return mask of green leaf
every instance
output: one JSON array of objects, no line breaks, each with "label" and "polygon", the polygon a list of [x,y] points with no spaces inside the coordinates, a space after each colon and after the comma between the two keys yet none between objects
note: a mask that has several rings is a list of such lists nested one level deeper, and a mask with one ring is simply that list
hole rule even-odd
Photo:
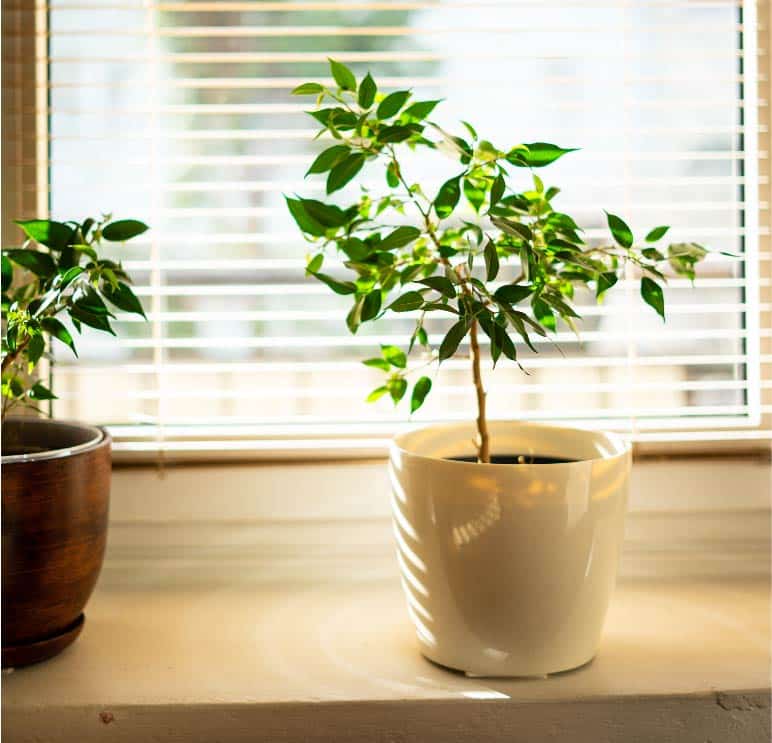
[{"label": "green leaf", "polygon": [[[516,350],[514,344],[508,335],[504,326],[498,321],[493,321],[489,313],[479,315],[479,320],[481,325],[491,341],[491,355],[495,365],[499,358],[502,352],[510,359],[516,361],[517,359]],[[498,317],[503,321],[503,316]]]},{"label": "green leaf", "polygon": [[427,312],[432,311],[444,311],[453,314],[459,314],[457,310],[453,307],[451,305],[439,302],[428,302],[423,305],[422,310]]},{"label": "green leaf", "polygon": [[647,247],[649,248],[645,248],[640,252],[643,256],[651,261],[658,262],[665,260],[665,256],[657,249],[652,247]]},{"label": "green leaf", "polygon": [[328,59],[332,74],[339,87],[345,90],[355,91],[357,87],[356,78],[349,68],[343,64],[332,59]]},{"label": "green leaf", "polygon": [[397,143],[402,142],[410,138],[413,134],[418,133],[421,129],[416,129],[414,125],[407,126],[403,125],[395,125],[385,127],[379,132],[377,138],[380,143]]},{"label": "green leaf", "polygon": [[513,305],[518,303],[533,293],[533,286],[520,284],[510,284],[499,287],[494,293],[494,299],[509,305]]},{"label": "green leaf", "polygon": [[486,193],[485,188],[480,186],[478,182],[474,179],[468,178],[463,178],[463,190],[466,198],[476,213],[479,212],[480,208],[484,202]]},{"label": "green leaf", "polygon": [[390,380],[387,385],[391,398],[395,404],[399,403],[406,393],[408,385],[406,380],[401,377],[397,377]]},{"label": "green leaf", "polygon": [[30,367],[30,371],[37,364],[45,349],[45,341],[42,335],[32,335],[26,350],[26,353]]},{"label": "green leaf", "polygon": [[453,356],[458,348],[461,342],[468,332],[468,326],[465,320],[461,320],[452,326],[445,336],[440,346],[439,353],[439,360],[441,361]]},{"label": "green leaf", "polygon": [[84,240],[88,238],[89,233],[91,229],[95,225],[95,220],[91,218],[87,218],[81,223],[80,228],[81,236]]},{"label": "green leaf", "polygon": [[415,382],[411,396],[411,414],[413,413],[421,407],[430,391],[432,386],[432,380],[425,376],[423,376]]},{"label": "green leaf", "polygon": [[309,199],[301,199],[303,207],[307,215],[325,228],[335,228],[344,225],[349,219],[344,211],[335,205],[327,204],[317,200]]},{"label": "green leaf", "polygon": [[3,351],[7,345],[8,351],[15,351],[17,347],[18,333],[18,325],[8,325],[3,344]]},{"label": "green leaf", "polygon": [[650,306],[665,320],[664,303],[664,296],[662,288],[655,281],[648,277],[642,277],[640,287],[640,293],[645,302]]},{"label": "green leaf", "polygon": [[362,240],[358,238],[349,238],[338,242],[338,247],[353,261],[363,261],[372,253],[372,249]]},{"label": "green leaf", "polygon": [[506,185],[503,175],[500,173],[495,179],[491,187],[490,194],[490,206],[492,207],[500,201],[504,194]]},{"label": "green leaf", "polygon": [[497,227],[507,234],[529,241],[533,239],[533,235],[531,229],[526,225],[512,219],[508,219],[503,217],[492,217],[492,221],[496,227]]},{"label": "green leaf", "polygon": [[597,279],[597,285],[596,296],[599,300],[605,292],[616,284],[618,280],[617,273],[613,272],[606,272],[599,275]]},{"label": "green leaf", "polygon": [[384,359],[391,365],[398,368],[405,368],[407,364],[406,354],[402,350],[395,346],[391,345],[381,345],[381,352]]},{"label": "green leaf", "polygon": [[421,280],[415,283],[422,284],[431,288],[448,298],[452,299],[456,297],[456,291],[454,285],[447,277],[441,276],[434,276]]},{"label": "green leaf", "polygon": [[442,101],[439,100],[431,100],[427,101],[421,101],[413,103],[403,111],[403,116],[408,116],[412,118],[422,120],[431,113],[436,106]]},{"label": "green leaf", "polygon": [[701,260],[707,255],[708,251],[703,247],[696,243],[674,243],[668,246],[668,259],[672,261],[676,259],[687,259],[695,263]]},{"label": "green leaf", "polygon": [[367,110],[373,104],[377,91],[377,85],[369,73],[369,71],[360,84],[358,95],[358,102],[360,107]]},{"label": "green leaf", "polygon": [[16,220],[16,224],[20,226],[28,238],[48,247],[55,250],[62,250],[67,247],[73,235],[74,231],[70,226],[56,221],[34,219],[36,220]]},{"label": "green leaf", "polygon": [[[695,272],[694,267],[699,262],[707,255],[707,251],[701,245],[694,243],[677,243],[668,246],[668,262],[676,273],[685,276],[693,281],[695,277]],[[652,271],[650,266],[648,271]]]},{"label": "green leaf", "polygon": [[395,312],[405,312],[417,310],[423,305],[424,299],[420,292],[416,291],[409,291],[396,299],[388,308],[389,309]]},{"label": "green leaf", "polygon": [[333,107],[310,111],[306,112],[324,126],[332,131],[337,129],[342,130],[353,129],[357,123],[357,116],[353,113],[341,107]]},{"label": "green leaf", "polygon": [[500,267],[500,263],[496,246],[491,240],[488,240],[483,251],[486,270],[486,281],[493,281],[497,277]]},{"label": "green leaf", "polygon": [[382,294],[380,289],[375,289],[367,294],[364,299],[361,312],[361,322],[369,321],[377,316],[382,304]]},{"label": "green leaf", "polygon": [[308,170],[306,175],[326,172],[336,165],[349,155],[351,151],[347,145],[335,145],[328,148],[318,155]]},{"label": "green leaf", "polygon": [[5,293],[11,286],[13,279],[13,267],[11,262],[7,255],[3,252],[2,257],[2,292]]},{"label": "green leaf", "polygon": [[47,387],[40,382],[36,382],[30,390],[28,395],[30,399],[42,401],[58,399]]},{"label": "green leaf", "polygon": [[326,232],[326,228],[308,214],[304,206],[302,199],[295,199],[285,196],[285,200],[289,210],[298,226],[303,232],[316,237],[320,237],[324,236]]},{"label": "green leaf", "polygon": [[606,212],[608,225],[616,242],[621,246],[625,248],[632,247],[634,240],[633,234],[629,226],[619,217],[613,214]]},{"label": "green leaf", "polygon": [[24,396],[24,387],[18,377],[14,376],[6,376],[3,379],[2,386],[3,384],[3,397],[20,398]]},{"label": "green leaf", "polygon": [[43,278],[50,278],[56,271],[56,264],[49,254],[34,250],[19,249],[17,250],[9,250],[4,254],[13,262],[22,267]]},{"label": "green leaf", "polygon": [[364,165],[365,157],[362,153],[354,153],[343,160],[333,167],[328,176],[326,186],[327,194],[330,194],[342,188],[354,178]]},{"label": "green leaf", "polygon": [[553,144],[540,142],[535,142],[514,147],[506,156],[507,161],[518,167],[544,167],[554,162],[561,157],[566,154],[577,150],[577,148],[563,148]]},{"label": "green leaf", "polygon": [[59,285],[59,289],[62,290],[71,284],[73,280],[83,273],[84,273],[84,269],[79,266],[74,266],[61,273],[61,281]]},{"label": "green leaf", "polygon": [[645,240],[647,242],[655,242],[659,240],[669,231],[670,227],[668,226],[658,226],[653,229],[646,235]]},{"label": "green leaf", "polygon": [[553,312],[547,303],[537,297],[532,300],[532,308],[537,321],[545,328],[552,331],[556,331],[556,320]]},{"label": "green leaf", "polygon": [[539,352],[533,344],[528,334],[525,324],[533,325],[537,328],[540,335],[544,335],[545,331],[527,316],[523,313],[506,311],[505,315],[526,344],[535,353]]},{"label": "green leaf", "polygon": [[559,313],[564,319],[569,318],[580,318],[573,308],[564,301],[561,295],[551,292],[544,292],[541,296],[542,300]]},{"label": "green leaf", "polygon": [[392,160],[387,166],[386,175],[387,184],[392,188],[398,187],[400,182],[399,180],[398,167]]},{"label": "green leaf", "polygon": [[354,304],[346,317],[346,323],[349,330],[352,334],[356,334],[357,331],[361,323],[361,312],[364,301],[363,295],[355,298]]},{"label": "green leaf", "polygon": [[412,281],[425,270],[425,266],[420,263],[412,263],[400,272],[400,283],[404,285]]},{"label": "green leaf", "polygon": [[148,230],[148,226],[142,222],[137,220],[128,219],[113,222],[107,225],[102,228],[102,235],[105,240],[116,242],[123,242],[142,234]]},{"label": "green leaf", "polygon": [[77,353],[74,341],[69,331],[58,319],[51,317],[41,318],[40,324],[43,330],[70,348],[77,358]]},{"label": "green leaf", "polygon": [[444,219],[450,216],[458,203],[460,198],[460,182],[461,176],[457,176],[446,181],[440,188],[434,202],[434,207],[437,214],[440,219]]},{"label": "green leaf", "polygon": [[75,265],[74,261],[80,260],[79,252],[85,255],[95,262],[99,259],[98,258],[96,251],[88,245],[77,245],[62,251],[62,256],[60,262],[60,267],[71,267]]},{"label": "green leaf", "polygon": [[101,331],[107,332],[115,336],[115,334],[109,322],[107,314],[96,314],[77,306],[72,306],[69,311],[73,322],[81,323]]},{"label": "green leaf", "polygon": [[112,314],[102,300],[97,292],[89,285],[85,288],[81,287],[73,294],[75,300],[73,305],[87,312],[97,315],[112,316]]},{"label": "green leaf", "polygon": [[376,401],[386,394],[389,390],[386,386],[382,386],[377,388],[370,393],[366,399],[366,402],[371,403]]},{"label": "green leaf", "polygon": [[517,361],[517,354],[515,345],[507,333],[505,328],[498,323],[495,324],[496,339],[497,343],[500,347],[506,357],[513,361]]},{"label": "green leaf", "polygon": [[129,286],[122,282],[118,282],[114,288],[111,284],[106,284],[102,289],[103,295],[114,305],[124,311],[140,315],[144,318],[147,319],[143,308],[139,300]]},{"label": "green leaf", "polygon": [[316,95],[323,92],[324,88],[321,84],[312,82],[306,82],[294,88],[291,93],[293,95]]},{"label": "green leaf", "polygon": [[312,275],[318,272],[321,267],[322,267],[324,259],[324,253],[318,253],[309,261],[306,267],[306,273]]},{"label": "green leaf", "polygon": [[377,246],[379,250],[391,250],[403,247],[416,240],[421,234],[421,230],[415,227],[409,226],[400,226],[381,241]]},{"label": "green leaf", "polygon": [[316,278],[324,283],[336,293],[340,295],[348,295],[356,293],[356,285],[350,281],[342,282],[326,274],[317,272],[312,274]]},{"label": "green leaf", "polygon": [[476,131],[474,127],[467,121],[461,120],[462,125],[467,129],[473,140],[477,140],[478,136]]},{"label": "green leaf", "polygon": [[362,362],[366,366],[379,369],[385,372],[389,372],[391,368],[390,364],[386,360],[382,358],[372,358],[366,360]]},{"label": "green leaf", "polygon": [[388,119],[398,113],[410,96],[412,92],[403,90],[394,92],[386,96],[377,107],[376,114],[379,119]]},{"label": "green leaf", "polygon": [[408,349],[408,356],[411,352],[417,339],[421,346],[428,349],[429,345],[427,331],[420,325],[423,319],[418,321],[416,328],[411,337]]}]

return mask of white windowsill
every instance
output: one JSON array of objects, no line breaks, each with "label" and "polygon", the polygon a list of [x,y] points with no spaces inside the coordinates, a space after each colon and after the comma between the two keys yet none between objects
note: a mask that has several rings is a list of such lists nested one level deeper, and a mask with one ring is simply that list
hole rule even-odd
[{"label": "white windowsill", "polygon": [[769,583],[771,470],[768,461],[726,459],[639,463],[634,468],[620,585],[611,606],[599,657],[584,669],[543,680],[472,680],[436,667],[419,657],[399,587],[389,519],[389,486],[383,461],[118,469],[114,476],[108,553],[100,584],[89,605],[83,636],[60,657],[40,666],[16,671],[3,679],[3,734],[20,743],[70,741],[299,741],[515,741],[569,740],[573,743],[648,740],[669,743],[766,743],[769,739]]},{"label": "white windowsill", "polygon": [[142,587],[101,585],[89,605],[83,636],[64,654],[46,664],[16,671],[4,679],[3,734],[17,743],[72,741],[270,741],[274,743],[326,741],[471,741],[651,741],[679,743],[766,743],[769,739],[769,593],[766,581],[738,581],[731,583],[629,581],[618,588],[609,613],[600,652],[594,662],[578,670],[544,679],[470,679],[434,666],[419,656],[396,580],[303,582],[262,584],[240,579],[178,586],[173,573],[157,573]]}]

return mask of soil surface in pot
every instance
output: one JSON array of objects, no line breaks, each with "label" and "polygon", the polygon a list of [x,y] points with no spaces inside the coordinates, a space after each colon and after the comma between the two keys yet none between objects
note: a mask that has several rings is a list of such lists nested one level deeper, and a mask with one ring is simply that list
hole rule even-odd
[{"label": "soil surface in pot", "polygon": [[[563,458],[525,454],[510,454],[506,455],[495,455],[491,456],[491,464],[559,464],[576,462],[580,460],[569,458]],[[475,462],[478,460],[473,456],[454,457],[448,458],[452,461],[469,462]]]}]

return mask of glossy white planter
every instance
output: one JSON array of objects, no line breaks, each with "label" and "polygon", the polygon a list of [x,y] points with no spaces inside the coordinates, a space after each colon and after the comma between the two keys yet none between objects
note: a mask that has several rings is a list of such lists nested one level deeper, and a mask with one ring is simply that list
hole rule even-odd
[{"label": "glossy white planter", "polygon": [[487,464],[451,461],[447,458],[475,455],[473,424],[431,426],[396,436],[391,447],[394,527],[404,590],[422,653],[435,662],[473,675],[502,676],[543,675],[578,667],[594,657],[616,576],[623,535],[631,457],[629,444],[614,435],[521,422],[491,422],[492,453],[538,455],[580,460],[556,464]]}]

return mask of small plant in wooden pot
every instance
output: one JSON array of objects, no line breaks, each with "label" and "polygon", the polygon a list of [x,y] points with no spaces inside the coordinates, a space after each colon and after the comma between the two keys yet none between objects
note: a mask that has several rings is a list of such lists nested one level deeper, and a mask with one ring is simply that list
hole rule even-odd
[{"label": "small plant in wooden pot", "polygon": [[[432,379],[420,370],[468,352],[478,411],[475,422],[429,426],[397,436],[390,447],[394,521],[405,594],[422,653],[438,663],[476,675],[541,675],[577,667],[594,657],[615,578],[623,529],[631,457],[629,444],[613,434],[505,420],[504,409],[487,418],[482,346],[488,346],[491,364],[517,362],[520,349],[539,350],[535,339],[548,337],[561,321],[574,330],[579,317],[573,294],[587,288],[600,300],[630,267],[637,278],[642,300],[664,319],[664,270],[691,278],[706,250],[694,243],[661,244],[669,228],[655,226],[639,244],[623,218],[606,213],[610,240],[588,242],[574,219],[553,206],[560,189],[545,184],[538,172],[572,150],[539,141],[503,148],[481,137],[465,122],[463,137],[448,133],[430,119],[438,101],[415,101],[407,89],[382,95],[370,74],[358,81],[346,66],[331,60],[334,88],[310,81],[293,92],[317,98],[311,115],[335,142],[314,159],[307,174],[324,176],[329,197],[366,170],[384,186],[377,193],[362,186],[357,199],[343,203],[288,196],[288,209],[312,247],[306,272],[352,302],[345,322],[353,334],[364,324],[388,316],[415,318],[404,347],[382,346],[378,355],[363,362],[385,374],[370,398],[408,399],[411,412],[420,408],[432,388]],[[450,158],[453,175],[435,189],[421,184],[421,155]],[[444,331],[434,339],[425,330],[430,316],[448,318]]]},{"label": "small plant in wooden pot", "polygon": [[36,374],[39,363],[50,355],[52,342],[76,352],[75,335],[85,326],[113,334],[111,307],[145,316],[120,263],[99,256],[102,241],[122,242],[144,233],[148,227],[139,221],[102,219],[81,222],[17,221],[26,238],[22,248],[2,251],[2,667],[25,665],[49,658],[68,646],[80,634],[84,621],[83,610],[99,575],[106,543],[111,468],[110,437],[105,430],[85,424],[52,420],[35,414],[56,395]]}]

